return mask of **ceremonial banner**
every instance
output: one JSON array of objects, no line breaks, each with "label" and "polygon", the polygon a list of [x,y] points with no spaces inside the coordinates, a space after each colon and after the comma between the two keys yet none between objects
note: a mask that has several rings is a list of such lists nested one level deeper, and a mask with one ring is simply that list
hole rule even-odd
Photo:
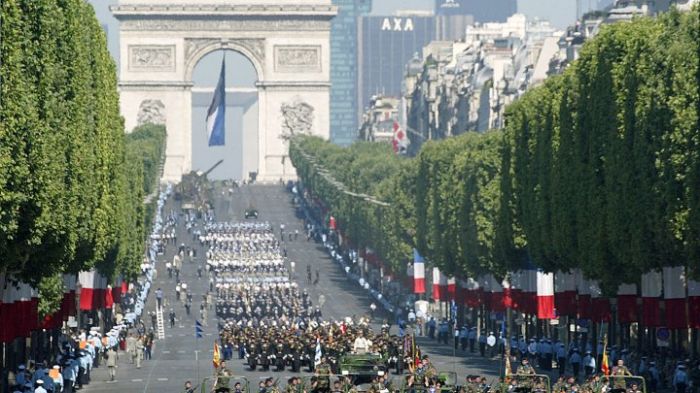
[{"label": "ceremonial banner", "polygon": [[638,321],[637,298],[637,288],[636,284],[622,284],[618,287],[617,296],[617,305],[618,321],[621,323],[632,323]]},{"label": "ceremonial banner", "polygon": [[522,294],[519,307],[520,311],[530,315],[537,315],[537,293],[538,289],[537,282],[537,271],[533,269],[526,269],[521,271]]},{"label": "ceremonial banner", "polygon": [[583,274],[580,270],[576,269],[575,273],[576,279],[577,293],[578,291],[577,309],[578,317],[582,319],[591,319],[591,290],[589,281],[585,278]]},{"label": "ceremonial banner", "polygon": [[541,271],[537,271],[537,315],[538,319],[552,319],[556,317],[554,311],[554,275],[551,273],[546,273]]},{"label": "ceremonial banner", "polygon": [[662,290],[662,274],[658,271],[652,271],[642,275],[641,284],[642,306],[642,325],[648,327],[656,327],[660,326],[660,298]]},{"label": "ceremonial banner", "polygon": [[502,302],[504,308],[513,308],[514,304],[513,293],[512,282],[507,275],[501,282],[501,286],[503,289]]},{"label": "ceremonial banner", "polygon": [[414,279],[413,274],[414,268],[413,263],[409,262],[408,262],[406,266],[406,280],[405,284],[406,288],[409,288],[412,292],[414,288]]},{"label": "ceremonial banner", "polygon": [[688,280],[688,305],[689,327],[695,329],[700,328],[700,281]]},{"label": "ceremonial banner", "polygon": [[[510,306],[506,305],[506,306],[516,310],[520,311],[522,307],[523,295],[523,276],[521,271],[517,271],[509,274],[509,296]],[[505,285],[504,290],[505,292]]]},{"label": "ceremonial banner", "polygon": [[432,296],[435,301],[446,300],[443,298],[441,298],[442,293],[441,288],[442,275],[438,267],[433,267],[432,272]]},{"label": "ceremonial banner", "polygon": [[501,312],[505,310],[503,299],[503,286],[495,278],[492,274],[488,274],[489,283],[488,287],[490,292],[490,311]]},{"label": "ceremonial banner", "polygon": [[603,353],[602,355],[601,370],[605,376],[610,375],[610,368],[609,361],[607,353],[607,340],[606,340],[603,347]]},{"label": "ceremonial banner", "polygon": [[413,250],[414,256],[414,262],[413,266],[414,270],[413,272],[414,282],[414,293],[419,294],[425,293],[425,262],[423,258],[416,249]]},{"label": "ceremonial banner", "polygon": [[457,300],[456,293],[456,281],[455,277],[450,277],[452,278],[447,278],[447,287],[446,292],[447,290],[447,296],[450,301],[455,301]]},{"label": "ceremonial banner", "polygon": [[481,300],[479,284],[477,280],[473,278],[468,278],[465,280],[461,280],[462,289],[463,293],[463,304],[467,306],[472,308],[480,306],[480,298]]},{"label": "ceremonial banner", "polygon": [[222,61],[219,79],[210,105],[208,109],[206,120],[206,126],[209,146],[221,146],[225,144],[225,114],[226,108],[225,75],[225,57]]},{"label": "ceremonial banner", "polygon": [[80,310],[88,311],[98,309],[104,307],[106,298],[105,293],[107,285],[107,279],[94,269],[93,270],[80,272],[78,276],[78,281],[81,285],[80,302]]},{"label": "ceremonial banner", "polygon": [[685,268],[682,266],[677,266],[673,267],[664,267],[662,270],[666,320],[665,326],[670,329],[682,329],[687,328],[686,305],[686,285]]},{"label": "ceremonial banner", "polygon": [[555,275],[554,281],[555,285],[555,306],[557,314],[561,316],[571,316],[575,315],[577,311],[576,302],[576,281],[575,277],[572,273],[559,271]]},{"label": "ceremonial banner", "polygon": [[610,303],[608,298],[603,296],[602,292],[599,285],[598,281],[594,280],[590,281],[591,305],[592,306],[591,319],[595,322],[610,322],[611,318],[611,312]]},{"label": "ceremonial banner", "polygon": [[217,370],[219,366],[221,361],[221,358],[218,344],[215,341],[214,345],[213,354],[213,367]]}]

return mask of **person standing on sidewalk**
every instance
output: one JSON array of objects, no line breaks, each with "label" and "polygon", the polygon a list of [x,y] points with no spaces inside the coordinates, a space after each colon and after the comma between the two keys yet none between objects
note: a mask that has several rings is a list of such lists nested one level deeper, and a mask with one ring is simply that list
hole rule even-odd
[{"label": "person standing on sidewalk", "polygon": [[129,355],[131,359],[131,364],[134,364],[136,360],[136,340],[133,334],[131,332],[126,340],[126,350]]},{"label": "person standing on sidewalk", "polygon": [[160,287],[155,291],[155,293],[157,302],[157,306],[159,309],[162,308],[163,291],[162,291]]},{"label": "person standing on sidewalk", "polygon": [[116,372],[118,355],[114,348],[115,347],[110,347],[106,353],[107,357],[107,364],[109,371],[110,381],[114,381],[116,377]]},{"label": "person standing on sidewalk", "polygon": [[141,368],[141,363],[143,359],[144,355],[144,345],[143,338],[141,337],[136,340],[136,368],[139,369]]},{"label": "person standing on sidewalk", "polygon": [[173,308],[171,308],[169,314],[170,328],[174,328],[175,325],[176,315]]}]

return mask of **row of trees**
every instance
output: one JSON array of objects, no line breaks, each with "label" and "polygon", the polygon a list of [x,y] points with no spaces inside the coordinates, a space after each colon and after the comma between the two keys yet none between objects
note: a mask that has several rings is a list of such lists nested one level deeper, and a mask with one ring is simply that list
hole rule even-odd
[{"label": "row of trees", "polygon": [[[686,265],[697,275],[700,256],[700,7],[689,13],[671,12],[658,18],[606,26],[597,37],[585,45],[578,60],[561,75],[551,78],[508,108],[506,129],[482,134],[470,133],[442,141],[426,143],[414,159],[395,158],[388,146],[355,145],[345,150],[311,137],[298,137],[291,145],[291,157],[303,182],[331,208],[339,224],[357,247],[370,247],[396,270],[402,270],[414,247],[447,274],[466,277],[488,272],[501,276],[511,270],[534,265],[549,271],[580,269],[588,276],[598,278],[605,293],[614,294],[621,283],[637,283],[642,273],[663,266]],[[387,202],[389,206],[361,201],[352,194],[360,191]]]},{"label": "row of trees", "polygon": [[0,70],[2,102],[0,109],[0,270],[41,288],[50,288],[64,272],[74,273],[96,267],[109,278],[119,274],[132,279],[137,273],[144,250],[144,194],[151,191],[156,168],[153,164],[163,153],[164,129],[145,129],[133,134],[127,143],[119,110],[116,67],[107,50],[106,37],[90,5],[82,0],[8,0],[2,2],[2,18],[0,48],[3,58]]}]

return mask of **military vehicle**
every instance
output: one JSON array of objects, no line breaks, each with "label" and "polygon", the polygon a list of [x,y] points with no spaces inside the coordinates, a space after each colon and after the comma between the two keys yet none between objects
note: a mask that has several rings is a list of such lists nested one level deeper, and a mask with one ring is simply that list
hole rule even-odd
[{"label": "military vehicle", "polygon": [[368,353],[369,354],[346,354],[339,359],[339,370],[341,375],[350,376],[356,384],[370,382],[374,376],[384,376],[387,372],[385,360],[380,355]]}]

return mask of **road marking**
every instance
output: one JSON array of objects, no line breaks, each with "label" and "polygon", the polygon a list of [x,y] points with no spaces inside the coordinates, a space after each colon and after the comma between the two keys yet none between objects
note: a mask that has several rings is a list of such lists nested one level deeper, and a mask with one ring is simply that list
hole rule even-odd
[{"label": "road marking", "polygon": [[130,381],[135,382],[141,382],[144,380],[142,379],[138,378],[140,379],[133,379]]},{"label": "road marking", "polygon": [[212,333],[206,333],[206,336],[212,336]]},{"label": "road marking", "polygon": [[180,354],[182,354],[187,353],[185,352],[187,351],[181,350],[176,351]]},{"label": "road marking", "polygon": [[163,350],[162,353],[165,354],[169,354],[172,352],[169,350]]},{"label": "road marking", "polygon": [[119,381],[117,380],[110,380],[105,382],[108,384],[115,383],[116,383]]},{"label": "road marking", "polygon": [[157,378],[157,381],[168,381],[168,378]]},{"label": "road marking", "polygon": [[174,336],[171,334],[167,334],[166,336],[167,338],[171,338]]}]

